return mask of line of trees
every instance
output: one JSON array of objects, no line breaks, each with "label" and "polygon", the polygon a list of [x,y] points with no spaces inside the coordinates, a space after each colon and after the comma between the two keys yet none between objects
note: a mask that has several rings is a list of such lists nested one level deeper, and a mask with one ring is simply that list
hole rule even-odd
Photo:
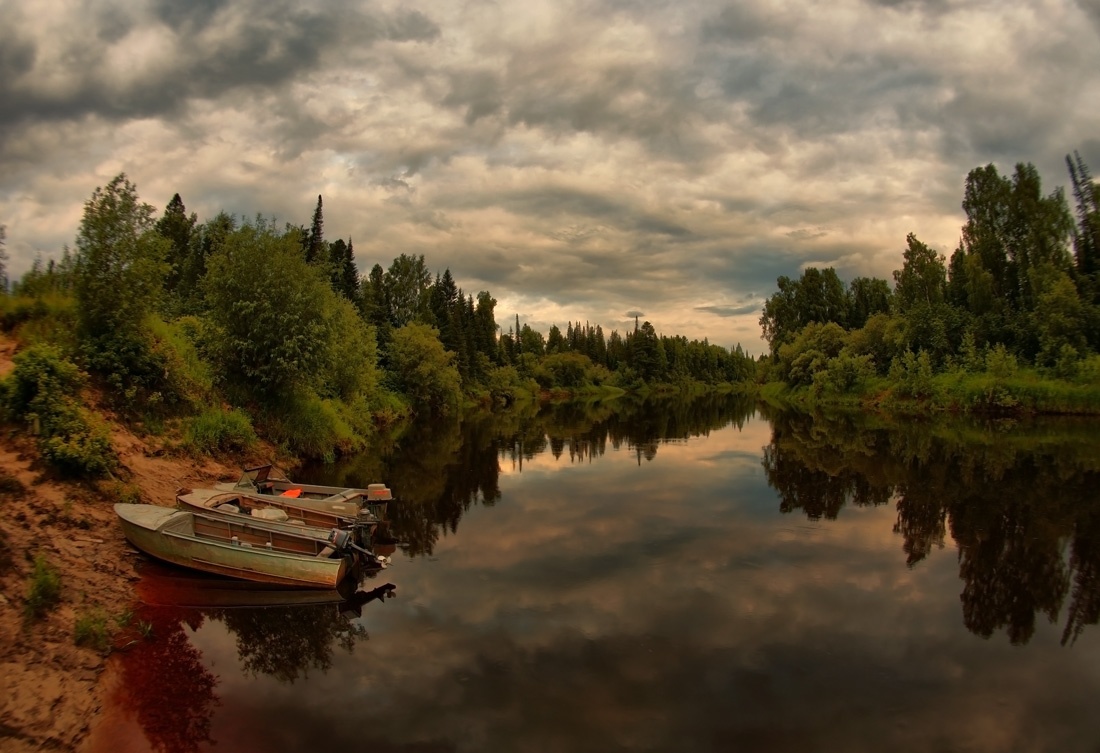
[{"label": "line of trees", "polygon": [[432,275],[423,255],[398,254],[387,268],[375,263],[366,275],[360,276],[351,239],[326,240],[321,195],[309,225],[277,224],[260,216],[245,221],[223,212],[202,223],[175,194],[159,218],[125,175],[118,176],[88,199],[74,248],[44,264],[40,257],[4,299],[2,322],[9,329],[36,321],[24,333],[59,348],[64,358],[101,378],[116,406],[135,415],[153,410],[200,411],[228,401],[267,427],[267,433],[310,455],[353,447],[370,431],[372,418],[408,413],[452,413],[465,399],[503,401],[549,389],[574,390],[605,386],[634,388],[668,382],[717,384],[752,379],[756,363],[738,347],[732,351],[709,343],[659,335],[649,321],[605,338],[601,327],[569,323],[564,334],[554,325],[546,337],[518,321],[502,336],[495,318],[496,301],[487,290],[471,295],[458,286],[449,269]]},{"label": "line of trees", "polygon": [[1097,367],[1093,356],[1100,351],[1100,188],[1094,183],[1083,160],[1076,154],[1067,157],[1076,209],[1072,212],[1061,188],[1046,194],[1034,165],[1019,163],[1011,176],[1001,175],[993,164],[973,169],[967,177],[962,207],[967,217],[958,246],[949,261],[912,234],[907,237],[901,268],[893,273],[893,285],[879,278],[857,278],[845,287],[833,269],[808,268],[798,279],[778,278],[778,291],[767,300],[759,323],[771,349],[766,374],[771,379],[824,392],[854,392],[875,376],[890,377],[894,383],[927,388],[934,374],[949,372],[1013,372],[1020,367],[1033,368],[1046,377],[1086,380]]}]

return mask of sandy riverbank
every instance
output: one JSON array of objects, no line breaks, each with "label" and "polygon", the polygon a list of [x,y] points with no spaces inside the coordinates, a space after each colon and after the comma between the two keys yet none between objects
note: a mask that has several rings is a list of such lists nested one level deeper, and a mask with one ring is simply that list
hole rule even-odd
[{"label": "sandy riverbank", "polygon": [[[44,750],[76,751],[103,706],[104,689],[99,682],[107,653],[74,645],[74,627],[79,616],[95,613],[108,615],[108,625],[116,629],[115,618],[128,612],[133,602],[134,564],[140,555],[125,542],[111,508],[122,488],[152,504],[173,505],[176,488],[202,486],[220,480],[236,478],[239,468],[165,452],[155,439],[139,437],[115,425],[111,440],[120,460],[119,481],[89,485],[48,480],[40,466],[32,439],[21,433],[7,430],[0,437],[0,472],[5,480],[0,491],[0,750],[17,752]],[[23,613],[35,556],[42,555],[61,573],[61,602],[41,619],[28,622]],[[0,350],[0,360],[9,353],[7,348]]]}]

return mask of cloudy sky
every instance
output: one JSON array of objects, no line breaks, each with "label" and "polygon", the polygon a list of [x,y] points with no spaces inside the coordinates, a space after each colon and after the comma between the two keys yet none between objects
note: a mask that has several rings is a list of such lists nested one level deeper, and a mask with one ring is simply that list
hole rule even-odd
[{"label": "cloudy sky", "polygon": [[0,0],[0,215],[14,276],[73,242],[85,199],[121,171],[130,175],[143,199],[161,210],[176,191],[202,221],[221,211],[306,224],[321,193],[328,239],[352,237],[362,271],[403,253],[424,254],[431,270],[449,268],[466,292],[491,290],[505,331],[516,314],[539,330],[581,319],[623,331],[637,313],[661,331],[762,351],[757,318],[778,277],[809,265],[834,266],[845,280],[863,273],[886,277],[897,267],[909,231],[948,255],[958,241],[964,178],[971,168],[993,162],[1006,172],[1019,160],[1036,164],[1048,189],[1068,183],[1063,158],[1074,149],[1100,174],[1100,0],[839,0],[835,2],[660,0],[330,2],[282,0]]}]

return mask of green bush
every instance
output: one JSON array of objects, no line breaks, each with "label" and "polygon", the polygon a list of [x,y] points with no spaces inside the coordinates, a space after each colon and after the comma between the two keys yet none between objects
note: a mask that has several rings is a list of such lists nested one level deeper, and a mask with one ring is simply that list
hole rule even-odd
[{"label": "green bush", "polygon": [[258,441],[249,416],[237,409],[227,411],[220,408],[210,408],[191,420],[186,430],[185,443],[189,448],[198,453],[233,452],[246,451]]},{"label": "green bush", "polygon": [[994,348],[990,349],[986,355],[986,370],[995,377],[1002,378],[1007,378],[1015,376],[1019,370],[1019,366],[1016,357],[1005,348],[1003,344],[997,344]]},{"label": "green bush", "polygon": [[361,404],[362,416],[353,416],[354,411],[339,401],[323,399],[310,392],[296,391],[278,405],[271,408],[264,418],[264,427],[268,436],[281,444],[291,453],[305,457],[320,459],[330,463],[337,454],[348,453],[362,448],[369,432],[369,414]]},{"label": "green bush", "polygon": [[846,394],[858,392],[876,373],[873,360],[870,355],[860,355],[856,356],[844,351],[838,356],[827,361],[824,369],[816,371],[813,375],[813,390],[815,394]]},{"label": "green bush", "polygon": [[202,359],[196,344],[201,338],[202,321],[195,317],[185,317],[168,323],[152,315],[145,320],[150,336],[150,347],[153,355],[164,367],[164,376],[161,390],[163,401],[167,404],[179,403],[192,406],[202,406],[215,400],[214,375],[210,365]]},{"label": "green bush", "polygon": [[84,476],[96,477],[105,475],[115,467],[117,459],[111,446],[107,428],[97,417],[78,405],[61,403],[55,410],[48,423],[43,423],[43,433],[38,436],[38,447],[45,460],[64,475],[77,477]]},{"label": "green bush", "polygon": [[486,385],[491,400],[506,404],[510,403],[515,399],[520,382],[520,378],[515,366],[501,366],[490,369],[487,376]]},{"label": "green bush", "polygon": [[10,377],[5,380],[3,392],[4,406],[11,419],[20,419],[29,414],[49,408],[49,404],[60,398],[71,396],[78,392],[84,384],[85,376],[76,365],[67,359],[58,348],[50,345],[39,345],[26,349],[14,357],[15,368]]},{"label": "green bush", "polygon": [[917,354],[910,350],[906,350],[903,354],[895,358],[891,365],[889,374],[891,381],[895,384],[894,391],[899,396],[919,399],[932,398],[937,393],[930,356],[925,350]]},{"label": "green bush", "polygon": [[83,373],[54,346],[36,345],[15,356],[15,368],[12,374],[0,384],[0,396],[5,414],[10,420],[26,420],[36,437],[39,450],[48,463],[63,474],[75,476],[102,476],[114,467],[116,461],[105,425],[80,404],[79,395],[84,379]]},{"label": "green bush", "polygon": [[64,342],[75,346],[77,342],[74,334],[77,327],[76,301],[73,296],[55,292],[38,296],[22,295],[0,296],[0,328],[8,332],[18,329],[20,340],[27,343],[47,342]]},{"label": "green bush", "polygon": [[59,571],[40,554],[35,557],[28,593],[25,604],[25,614],[30,619],[37,619],[42,617],[60,601],[61,591],[61,577]]},{"label": "green bush", "polygon": [[825,369],[829,360],[839,355],[847,341],[847,333],[838,325],[834,323],[822,324],[811,322],[799,332],[793,342],[784,345],[779,348],[779,372],[782,380],[787,382],[792,386],[809,386],[813,383],[815,374]]},{"label": "green bush", "polygon": [[1077,364],[1074,379],[1076,383],[1084,385],[1100,385],[1100,355],[1092,355]]}]

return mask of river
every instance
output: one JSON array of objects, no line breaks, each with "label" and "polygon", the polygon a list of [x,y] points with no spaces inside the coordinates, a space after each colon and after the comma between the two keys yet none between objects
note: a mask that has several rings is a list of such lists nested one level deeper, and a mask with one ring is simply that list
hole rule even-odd
[{"label": "river", "polygon": [[362,583],[357,601],[257,608],[136,606],[148,637],[116,655],[110,722],[92,733],[113,738],[117,750],[310,752],[316,750],[574,752],[641,751],[1095,751],[1100,743],[1100,446],[1096,421],[890,422],[861,416],[785,414],[732,397],[552,406],[420,427],[337,464],[303,469],[301,480],[354,486],[384,480],[396,493],[390,516],[398,543],[391,567]]}]

